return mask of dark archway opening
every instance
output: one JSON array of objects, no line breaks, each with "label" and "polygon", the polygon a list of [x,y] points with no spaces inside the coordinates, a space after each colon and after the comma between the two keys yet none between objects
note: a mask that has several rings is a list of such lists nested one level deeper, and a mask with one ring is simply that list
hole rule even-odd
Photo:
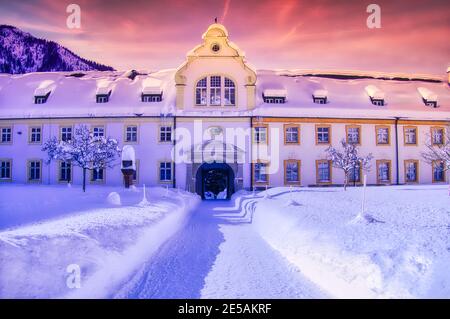
[{"label": "dark archway opening", "polygon": [[200,195],[204,199],[230,199],[232,194],[234,193],[234,173],[232,168],[227,163],[205,163],[200,166],[196,174],[196,193]]}]

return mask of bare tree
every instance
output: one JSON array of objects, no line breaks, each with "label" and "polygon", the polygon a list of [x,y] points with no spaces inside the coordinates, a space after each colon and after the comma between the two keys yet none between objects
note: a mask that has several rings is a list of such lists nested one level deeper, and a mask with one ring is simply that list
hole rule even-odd
[{"label": "bare tree", "polygon": [[421,153],[422,158],[431,165],[434,163],[439,162],[443,163],[443,174],[446,174],[446,171],[450,170],[450,124],[445,131],[445,128],[443,134],[440,134],[436,131],[434,131],[433,135],[429,134],[426,142],[425,143],[427,150]]},{"label": "bare tree", "polygon": [[86,188],[86,171],[91,170],[109,168],[114,166],[116,159],[120,154],[120,150],[118,146],[118,142],[114,139],[101,136],[94,136],[86,125],[81,125],[75,129],[73,137],[68,141],[60,141],[54,136],[44,143],[42,150],[47,152],[48,156],[47,164],[54,160],[58,160],[70,162],[75,166],[82,168],[83,172],[83,192]]},{"label": "bare tree", "polygon": [[350,176],[349,175],[352,170],[355,172],[361,169],[365,171],[370,171],[370,163],[373,158],[371,153],[364,157],[358,155],[358,149],[356,145],[351,143],[347,143],[344,138],[340,143],[342,147],[342,150],[337,149],[332,146],[328,147],[326,151],[328,159],[332,161],[333,167],[343,170],[344,174],[344,190],[346,190]]}]

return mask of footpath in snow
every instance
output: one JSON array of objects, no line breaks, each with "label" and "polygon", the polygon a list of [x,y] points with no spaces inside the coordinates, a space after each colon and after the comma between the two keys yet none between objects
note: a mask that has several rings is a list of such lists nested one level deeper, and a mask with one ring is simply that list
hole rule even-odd
[{"label": "footpath in snow", "polygon": [[119,292],[112,297],[119,298],[312,298],[325,297],[326,295],[312,284],[294,267],[268,245],[252,227],[252,207],[244,207],[252,203],[244,197],[236,196],[234,201],[203,201],[193,213],[187,225],[164,244]]}]

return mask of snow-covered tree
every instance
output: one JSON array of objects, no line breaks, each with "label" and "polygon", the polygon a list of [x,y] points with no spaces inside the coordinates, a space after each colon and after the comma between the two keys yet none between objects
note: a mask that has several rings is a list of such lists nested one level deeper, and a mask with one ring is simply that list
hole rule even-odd
[{"label": "snow-covered tree", "polygon": [[[450,170],[450,124],[445,131],[447,132],[442,136],[436,136],[428,135],[428,138],[425,144],[427,150],[421,153],[422,157],[425,161],[431,165],[436,162],[442,162],[444,166],[444,174],[446,174],[446,171]],[[449,196],[450,194],[450,180],[449,182]],[[436,131],[432,134],[438,134]],[[436,143],[436,141],[440,142],[442,143]]]},{"label": "snow-covered tree", "polygon": [[328,159],[332,161],[333,167],[343,170],[344,174],[344,189],[345,191],[350,177],[349,175],[352,170],[357,171],[361,169],[365,171],[370,171],[370,163],[373,158],[371,153],[364,157],[358,155],[358,149],[356,145],[351,143],[347,143],[344,138],[340,143],[343,149],[336,149],[335,147],[331,146],[326,149]]},{"label": "snow-covered tree", "polygon": [[83,191],[85,191],[86,185],[86,171],[90,170],[110,168],[114,167],[117,159],[121,152],[118,146],[118,142],[114,139],[101,136],[94,136],[86,125],[81,125],[75,128],[71,141],[59,141],[56,137],[52,137],[44,143],[42,150],[48,153],[48,157],[47,164],[54,160],[68,161],[73,165],[82,168],[83,172]]},{"label": "snow-covered tree", "polygon": [[[427,163],[431,164],[436,161],[440,161],[444,163],[444,170],[450,170],[450,125],[445,132],[444,136],[434,136],[428,135],[428,138],[425,144],[427,148],[426,152],[422,152],[422,156]],[[439,141],[439,138],[442,143],[433,143]],[[434,134],[438,134],[435,131]]]}]

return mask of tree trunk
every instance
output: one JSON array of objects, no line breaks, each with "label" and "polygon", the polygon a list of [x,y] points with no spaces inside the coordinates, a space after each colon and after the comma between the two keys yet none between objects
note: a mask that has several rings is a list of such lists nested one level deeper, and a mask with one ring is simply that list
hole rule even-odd
[{"label": "tree trunk", "polygon": [[344,191],[346,191],[348,180],[348,174],[346,171],[344,179]]},{"label": "tree trunk", "polygon": [[86,186],[86,168],[83,168],[83,192],[85,192]]}]

